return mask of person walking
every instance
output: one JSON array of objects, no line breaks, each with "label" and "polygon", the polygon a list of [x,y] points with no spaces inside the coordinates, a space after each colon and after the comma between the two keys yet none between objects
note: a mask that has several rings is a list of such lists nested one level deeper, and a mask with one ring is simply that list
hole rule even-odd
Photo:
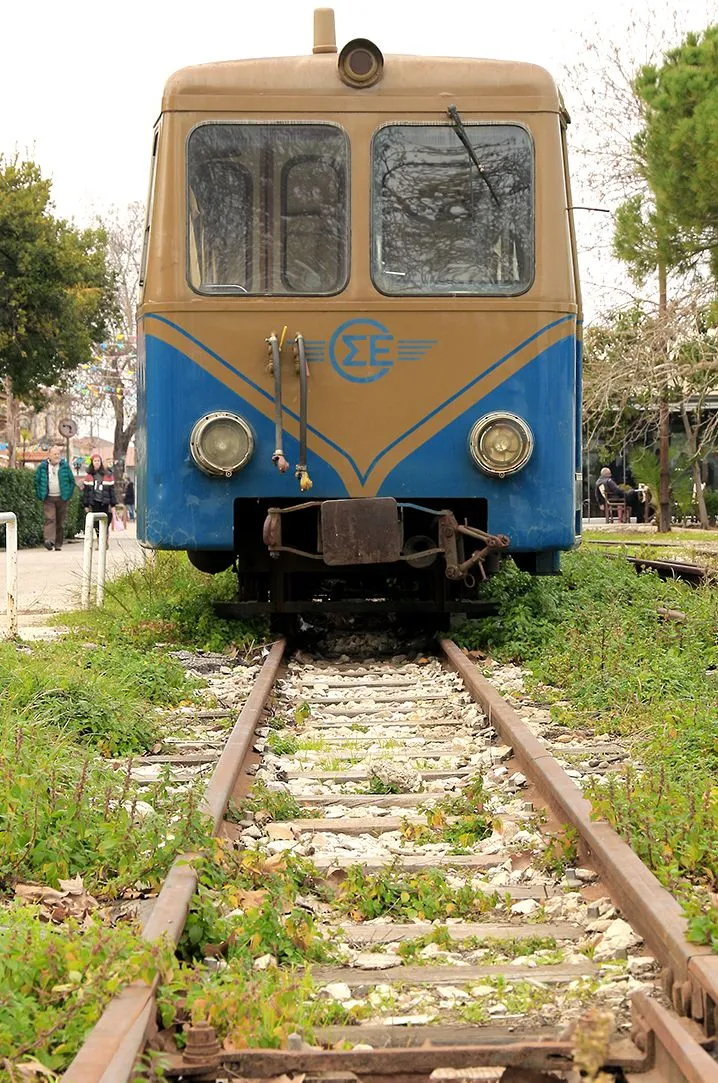
[{"label": "person walking", "polygon": [[[93,451],[83,483],[82,501],[85,508],[91,512],[106,512],[108,529],[107,538],[107,544],[109,547],[109,530],[113,510],[117,503],[113,475],[105,465],[98,451]],[[96,519],[95,524],[99,540],[100,521]]]},{"label": "person walking", "polygon": [[75,489],[75,480],[71,469],[66,459],[61,456],[60,448],[55,446],[49,450],[47,459],[40,463],[35,472],[35,490],[37,498],[43,502],[44,519],[43,530],[45,548],[49,551],[61,551],[64,539],[64,529],[68,503]]},{"label": "person walking", "polygon": [[134,482],[128,478],[125,488],[124,503],[127,510],[128,519],[131,521],[135,521],[135,491]]}]

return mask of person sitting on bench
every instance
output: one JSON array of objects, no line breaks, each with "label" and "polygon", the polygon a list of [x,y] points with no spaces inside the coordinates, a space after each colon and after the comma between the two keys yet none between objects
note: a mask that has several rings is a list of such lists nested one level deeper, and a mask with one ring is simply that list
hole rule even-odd
[{"label": "person sitting on bench", "polygon": [[640,490],[632,489],[625,490],[619,487],[612,477],[610,467],[603,467],[596,483],[596,494],[600,510],[605,510],[607,521],[609,517],[608,508],[612,505],[618,505],[619,511],[623,510],[625,514],[625,520],[619,515],[619,521],[629,521],[631,514],[635,514],[638,519],[638,505],[640,501]]}]

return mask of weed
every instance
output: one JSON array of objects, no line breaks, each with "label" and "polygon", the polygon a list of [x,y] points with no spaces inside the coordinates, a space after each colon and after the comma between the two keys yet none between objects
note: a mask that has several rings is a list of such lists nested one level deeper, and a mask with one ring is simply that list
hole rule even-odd
[{"label": "weed", "polygon": [[[542,700],[554,695],[563,702],[552,709],[554,719],[564,725],[601,733],[636,734],[634,752],[644,769],[587,789],[596,813],[613,824],[665,884],[686,893],[692,884],[715,890],[718,885],[718,801],[714,781],[718,765],[718,744],[715,738],[715,706],[718,669],[718,597],[712,586],[694,588],[647,573],[639,575],[624,560],[607,560],[603,555],[582,551],[565,556],[561,578],[533,579],[506,562],[487,590],[499,603],[499,615],[467,625],[457,637],[463,646],[488,650],[497,658],[522,660],[531,668],[529,682],[540,683]],[[662,621],[658,607],[684,611],[685,623]],[[565,864],[562,853],[548,853],[558,869]]]},{"label": "weed", "polygon": [[305,737],[297,739],[296,744],[296,751],[327,751],[329,747],[327,739],[319,737]]},{"label": "weed", "polygon": [[214,602],[234,600],[236,592],[236,576],[230,571],[212,577],[198,572],[183,553],[157,553],[155,561],[106,584],[104,609],[62,616],[63,621],[100,642],[116,639],[128,640],[139,647],[155,646],[157,639],[220,651],[232,646],[245,650],[265,640],[268,634],[265,622],[258,618],[230,621],[219,618],[214,611]]},{"label": "weed", "polygon": [[294,756],[300,748],[299,741],[294,735],[279,733],[273,730],[270,734],[267,740],[267,749],[273,754],[277,756]]},{"label": "weed", "polygon": [[411,919],[433,921],[443,917],[476,917],[490,912],[501,902],[498,893],[485,894],[467,883],[453,888],[439,869],[407,875],[400,869],[388,869],[376,874],[367,874],[361,866],[352,866],[338,889],[335,903],[342,912],[350,915],[353,920],[367,920],[388,914],[395,918],[404,917]]},{"label": "weed", "polygon": [[537,858],[536,863],[539,869],[551,873],[558,878],[562,877],[568,867],[575,866],[577,857],[578,833],[576,829],[566,825],[558,832],[549,838],[543,851]]},{"label": "weed", "polygon": [[54,885],[60,880],[81,874],[89,891],[110,896],[140,881],[155,887],[165,874],[178,849],[201,847],[209,840],[209,829],[197,812],[198,800],[193,790],[180,794],[167,787],[167,776],[154,787],[151,796],[153,814],[139,818],[136,813],[139,794],[127,768],[124,772],[113,771],[101,761],[91,759],[70,741],[49,732],[47,725],[38,724],[22,728],[0,723],[0,807],[4,809],[0,824],[0,887],[7,889],[19,879],[31,879]]},{"label": "weed", "polygon": [[321,812],[317,810],[303,807],[292,793],[284,789],[277,791],[270,790],[260,779],[254,782],[250,795],[239,803],[231,812],[231,819],[236,822],[242,819],[248,813],[256,813],[261,811],[265,816],[267,822],[272,821],[285,821],[304,818],[321,817]]},{"label": "weed", "polygon": [[180,965],[166,978],[158,993],[158,1003],[163,1024],[167,1028],[181,1024],[183,1017],[177,1015],[177,1004],[182,1004],[192,1023],[207,1022],[216,1028],[219,1039],[227,1050],[251,1047],[276,1048],[286,1047],[288,1035],[298,1031],[311,1041],[313,1026],[325,1024],[327,1017],[346,1022],[344,1013],[333,1010],[325,1001],[314,999],[314,985],[308,971],[272,967],[262,972],[254,972],[246,958],[233,957],[222,971],[208,975],[205,967]]},{"label": "weed", "polygon": [[592,785],[587,792],[592,802],[594,816],[606,818],[630,843],[632,847],[666,886],[685,889],[686,881],[704,885],[714,891],[718,885],[718,794],[713,783],[700,773],[688,774],[674,780],[663,766],[651,767],[640,773],[629,767],[619,776],[612,775],[601,785]]},{"label": "weed", "polygon": [[[0,932],[0,1056],[5,1068],[16,1067],[30,1054],[45,1067],[57,1073],[66,1068],[87,1034],[120,984],[120,971],[123,981],[150,980],[156,967],[165,972],[170,966],[171,954],[163,945],[146,943],[128,926],[107,927],[99,923],[81,926],[71,921],[61,927],[43,922],[34,908],[12,903],[4,912]],[[11,1073],[7,1078],[12,1079],[19,1077]]]},{"label": "weed", "polygon": [[236,851],[227,841],[214,840],[214,852],[197,860],[198,887],[178,950],[179,957],[189,962],[213,955],[250,960],[269,953],[281,964],[296,965],[308,960],[325,961],[332,957],[329,947],[315,929],[312,914],[294,904],[298,889],[318,889],[319,876],[310,862],[285,854],[270,856],[255,850]]},{"label": "weed", "polygon": [[395,794],[399,794],[403,792],[401,786],[395,782],[385,782],[376,775],[372,775],[368,785],[364,792],[368,794],[380,795]]},{"label": "weed", "polygon": [[685,911],[688,921],[687,939],[693,943],[710,946],[714,952],[718,952],[718,906],[697,896],[686,902]]},{"label": "weed", "polygon": [[492,834],[492,820],[484,814],[484,796],[481,778],[471,781],[457,794],[447,796],[430,805],[421,806],[426,818],[426,825],[404,818],[401,829],[402,838],[420,845],[439,842],[447,843],[454,848],[454,852],[465,852],[478,842]]}]

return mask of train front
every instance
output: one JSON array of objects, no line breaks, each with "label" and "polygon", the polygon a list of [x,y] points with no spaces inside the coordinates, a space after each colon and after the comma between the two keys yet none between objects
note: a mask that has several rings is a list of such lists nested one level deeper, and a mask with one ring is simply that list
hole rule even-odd
[{"label": "train front", "polygon": [[361,39],[336,52],[331,12],[316,12],[314,54],[306,57],[240,61],[185,69],[169,79],[155,136],[139,325],[138,535],[150,548],[187,550],[196,566],[211,572],[236,564],[239,579],[238,612],[303,612],[318,608],[471,612],[475,586],[508,552],[530,572],[551,573],[580,530],[580,371],[580,311],[565,146],[566,114],[549,74],[532,65],[496,61],[388,56]]}]

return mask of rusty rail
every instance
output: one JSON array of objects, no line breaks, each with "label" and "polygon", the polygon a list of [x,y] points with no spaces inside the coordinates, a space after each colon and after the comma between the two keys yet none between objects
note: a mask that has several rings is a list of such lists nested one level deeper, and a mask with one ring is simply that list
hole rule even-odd
[{"label": "rusty rail", "polygon": [[[609,1049],[605,1066],[621,1068],[630,1083],[644,1079],[653,1083],[718,1083],[718,1064],[700,1043],[715,1038],[718,995],[718,957],[685,941],[685,920],[678,905],[633,852],[607,824],[591,822],[589,803],[547,750],[452,641],[441,640],[443,651],[506,744],[511,744],[516,759],[558,816],[578,829],[584,853],[606,881],[618,905],[643,936],[664,969],[665,984],[678,1016],[642,994],[633,996],[634,1042],[621,1041]],[[307,1049],[222,1051],[214,1041],[212,1055],[190,1068],[183,1056],[171,1057],[170,1075],[188,1075],[239,1070],[242,1075],[260,1078],[291,1072],[347,1071],[387,1083],[421,1083],[438,1067],[497,1066],[549,1071],[568,1070],[573,1062],[570,1042],[518,1039],[502,1043],[346,1051]],[[112,1001],[63,1078],[68,1083],[126,1083],[154,1023],[157,976],[151,984],[135,982]],[[257,720],[274,684],[285,644],[275,644],[228,740],[205,797],[205,808],[217,830],[254,732]],[[167,936],[174,944],[179,939],[197,880],[187,854],[175,861],[142,936],[151,941]]]},{"label": "rusty rail", "polygon": [[664,988],[677,1012],[701,1022],[707,1036],[715,1036],[718,999],[718,957],[709,948],[690,944],[685,937],[687,923],[680,906],[638,857],[608,824],[591,820],[591,806],[542,742],[532,734],[515,712],[451,640],[441,639],[442,650],[505,743],[513,748],[514,757],[562,822],[572,825],[578,831],[586,856],[605,880],[628,921],[638,929],[664,970]]},{"label": "rusty rail", "polygon": [[[66,1083],[123,1083],[131,1076],[136,1059],[142,1052],[147,1035],[154,1021],[155,996],[159,975],[151,983],[135,982],[125,987],[109,1004],[62,1077]],[[213,830],[217,832],[246,756],[251,746],[256,726],[275,683],[286,645],[285,639],[279,639],[272,647],[230,734],[207,788],[201,808],[211,819]],[[179,941],[197,881],[190,854],[183,854],[175,859],[143,931],[142,938],[152,943],[167,937],[174,945]]]}]

